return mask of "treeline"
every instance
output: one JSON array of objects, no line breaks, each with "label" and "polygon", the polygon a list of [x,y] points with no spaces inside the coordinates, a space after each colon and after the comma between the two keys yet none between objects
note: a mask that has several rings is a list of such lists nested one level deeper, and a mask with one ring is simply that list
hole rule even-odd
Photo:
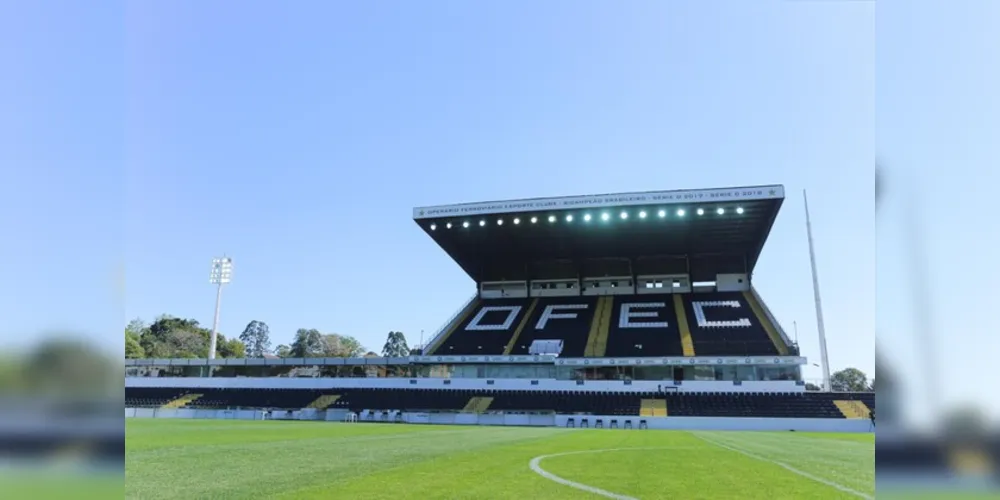
[{"label": "treeline", "polygon": [[[323,333],[316,329],[301,328],[296,331],[292,343],[272,346],[269,327],[264,321],[252,320],[238,337],[228,338],[222,333],[218,334],[216,352],[217,358],[312,357],[376,357],[380,354],[369,350],[354,337],[333,333]],[[147,325],[142,319],[132,320],[125,328],[125,358],[130,359],[157,358],[207,358],[210,347],[211,329],[203,327],[196,320],[164,315]],[[399,357],[420,353],[410,349],[402,332],[392,331],[388,335],[380,355],[388,357]]]},{"label": "treeline", "polygon": [[[831,374],[830,383],[832,390],[836,392],[875,392],[875,379],[873,378],[869,381],[868,376],[862,371],[856,368],[847,368]],[[806,383],[806,389],[810,391],[821,391],[820,387],[811,383]]]},{"label": "treeline", "polygon": [[49,394],[59,394],[82,398],[120,394],[125,377],[120,362],[116,362],[113,355],[100,349],[92,343],[68,334],[50,335],[26,352],[0,351],[0,400],[4,396],[27,396],[37,397]]}]

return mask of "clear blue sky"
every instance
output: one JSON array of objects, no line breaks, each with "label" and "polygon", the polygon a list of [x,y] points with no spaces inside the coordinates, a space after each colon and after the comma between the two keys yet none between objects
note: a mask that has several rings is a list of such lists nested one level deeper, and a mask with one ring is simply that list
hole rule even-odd
[{"label": "clear blue sky", "polygon": [[[877,72],[874,2],[766,1],[754,2],[493,2],[395,2],[356,6],[347,2],[158,2],[103,8],[66,5],[56,11],[30,5],[4,7],[0,44],[0,62],[17,70],[0,79],[0,100],[9,119],[0,123],[0,160],[11,183],[0,186],[3,226],[29,243],[0,245],[3,273],[16,287],[4,286],[5,343],[42,329],[71,328],[119,349],[124,321],[169,313],[211,324],[215,290],[207,283],[209,260],[225,251],[236,260],[235,276],[223,299],[222,332],[235,336],[254,318],[269,323],[275,344],[287,342],[300,326],[352,335],[377,352],[389,330],[403,330],[414,344],[423,328],[430,336],[473,291],[473,283],[409,220],[412,206],[552,195],[783,183],[789,196],[756,270],[756,285],[789,332],[796,321],[804,354],[819,362],[801,191],[809,189],[833,369],[855,366],[871,373],[876,325],[876,246],[872,162],[877,150],[890,162],[938,175],[923,179],[924,188],[953,194],[986,186],[967,186],[932,169],[948,153],[933,146],[934,123],[921,130],[901,107],[915,105],[915,96],[944,91],[947,71],[972,71],[986,60],[969,53],[952,59],[946,47],[968,31],[955,17],[941,36],[925,41],[903,23],[932,23],[942,16],[917,2],[884,28],[902,39],[880,47]],[[997,87],[995,70],[978,70],[993,82],[962,88],[962,107],[923,109],[958,123],[988,112],[975,101]],[[113,286],[116,271],[128,276],[125,291]],[[894,280],[909,271],[888,269],[879,279]],[[946,64],[946,72],[923,64],[929,58]],[[970,22],[984,16],[963,11]],[[903,312],[909,302],[891,300]],[[953,250],[936,244],[931,253]]]}]

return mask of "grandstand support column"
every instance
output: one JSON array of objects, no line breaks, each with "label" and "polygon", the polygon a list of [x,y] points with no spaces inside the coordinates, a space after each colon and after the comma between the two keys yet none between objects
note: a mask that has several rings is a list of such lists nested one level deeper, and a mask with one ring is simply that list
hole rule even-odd
[{"label": "grandstand support column", "polygon": [[[232,259],[225,256],[221,258],[213,259],[210,283],[217,285],[217,293],[215,307],[213,324],[208,355],[208,359],[215,359],[217,347],[218,326],[220,314],[222,290],[223,286],[231,281],[232,271]],[[211,375],[211,367],[209,367],[209,372]]]},{"label": "grandstand support column", "polygon": [[831,385],[831,379],[824,322],[815,253],[814,244],[811,227],[811,221],[808,206],[807,192],[803,189],[803,195],[805,211],[807,235],[808,240],[812,278],[818,331],[823,379],[823,390],[829,392],[832,390]]}]

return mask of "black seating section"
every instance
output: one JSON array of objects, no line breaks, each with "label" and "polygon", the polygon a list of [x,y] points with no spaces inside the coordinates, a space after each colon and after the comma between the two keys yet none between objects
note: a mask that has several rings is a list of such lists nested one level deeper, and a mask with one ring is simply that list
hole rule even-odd
[{"label": "black seating section", "polygon": [[[664,393],[526,390],[376,389],[331,389],[317,390],[295,389],[157,389],[175,396],[165,400],[160,405],[187,392],[204,395],[185,408],[214,409],[255,408],[292,409],[304,408],[321,396],[336,394],[341,396],[329,408],[352,410],[458,411],[463,409],[472,397],[493,397],[488,411],[524,412],[531,411],[609,415],[638,415],[643,399],[666,399],[669,416],[801,418],[844,418],[833,402],[837,400],[861,399],[870,408],[875,409],[874,394],[804,392],[800,393],[762,393],[754,392],[732,393]],[[152,401],[147,389],[127,389],[127,401]]]},{"label": "black seating section", "polygon": [[857,400],[862,402],[874,412],[876,408],[876,400],[875,393],[851,393],[829,392],[808,392],[808,396],[811,400],[827,402],[832,405],[834,401],[841,400]]},{"label": "black seating section", "polygon": [[619,296],[614,298],[608,333],[605,356],[612,357],[683,356],[683,352],[677,318],[672,295],[657,295]]},{"label": "black seating section", "polygon": [[263,408],[282,409],[299,409],[304,408],[324,394],[337,394],[339,391],[329,390],[285,389],[195,389],[189,391],[203,396],[186,405],[185,408],[208,409]]},{"label": "black seating section", "polygon": [[[540,298],[517,339],[513,336],[534,299],[489,299],[480,301],[476,308],[432,354],[437,355],[501,355],[512,341],[511,355],[527,355],[533,340],[562,340],[564,345],[561,357],[583,357],[597,305],[597,297],[576,296]],[[779,354],[777,349],[745,297],[740,291],[682,294],[685,312],[696,356],[770,356]],[[614,296],[605,354],[610,357],[683,356],[679,325],[671,294]],[[547,310],[556,316],[542,322]],[[550,306],[574,306],[578,309],[564,307],[551,310]],[[624,308],[627,304],[645,305],[641,307]]]},{"label": "black seating section", "polygon": [[533,342],[537,340],[562,340],[564,344],[560,356],[571,358],[583,357],[595,312],[598,297],[557,297],[539,298],[532,314],[513,347],[511,354],[518,355],[528,355]]},{"label": "black seating section", "polygon": [[669,416],[730,417],[797,418],[844,418],[831,399],[815,398],[812,394],[806,393],[673,393],[666,396]]},{"label": "black seating section", "polygon": [[578,392],[537,390],[533,391],[462,390],[420,389],[416,390],[396,389],[359,389],[341,391],[342,396],[331,408],[347,408],[352,411],[373,410],[443,411],[461,411],[472,397],[493,397],[488,411],[582,413],[612,415],[638,415],[642,399],[638,393],[613,392]]},{"label": "black seating section", "polygon": [[127,407],[136,408],[158,408],[175,399],[187,393],[192,391],[184,389],[172,388],[131,388],[125,387],[125,401]]},{"label": "black seating section", "polygon": [[605,415],[638,415],[641,405],[642,395],[638,393],[612,392],[527,391],[504,391],[493,394],[494,399],[488,410],[513,412],[520,411],[553,411],[558,413],[571,414],[579,413]]},{"label": "black seating section", "polygon": [[758,355],[765,356],[778,355],[778,351],[742,293],[738,292],[689,293],[683,296],[688,323],[692,336],[696,356],[743,356]]},{"label": "black seating section", "polygon": [[502,355],[519,323],[527,313],[531,299],[492,299],[481,301],[474,311],[458,325],[455,331],[431,354],[438,355]]},{"label": "black seating section", "polygon": [[358,412],[364,410],[399,410],[422,411],[458,411],[463,409],[472,397],[479,395],[485,395],[486,391],[431,389],[351,389],[337,391],[342,396],[330,408],[343,408]]}]

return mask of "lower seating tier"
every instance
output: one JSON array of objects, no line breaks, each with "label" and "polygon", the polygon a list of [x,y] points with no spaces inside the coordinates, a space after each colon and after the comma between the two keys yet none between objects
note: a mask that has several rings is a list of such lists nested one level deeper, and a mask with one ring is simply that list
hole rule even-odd
[{"label": "lower seating tier", "polygon": [[322,396],[339,396],[328,408],[333,409],[346,409],[357,412],[365,410],[438,411],[463,411],[473,398],[493,398],[482,411],[527,412],[552,412],[569,414],[620,415],[639,415],[643,399],[665,401],[667,416],[802,418],[845,418],[834,401],[858,400],[874,411],[876,398],[870,393],[759,393],[755,392],[723,393],[678,392],[674,393],[606,391],[494,390],[409,389],[209,389],[126,388],[126,405],[132,407],[160,406],[187,393],[196,393],[202,396],[186,404],[184,408],[211,409],[259,408],[288,410],[305,408]]}]

